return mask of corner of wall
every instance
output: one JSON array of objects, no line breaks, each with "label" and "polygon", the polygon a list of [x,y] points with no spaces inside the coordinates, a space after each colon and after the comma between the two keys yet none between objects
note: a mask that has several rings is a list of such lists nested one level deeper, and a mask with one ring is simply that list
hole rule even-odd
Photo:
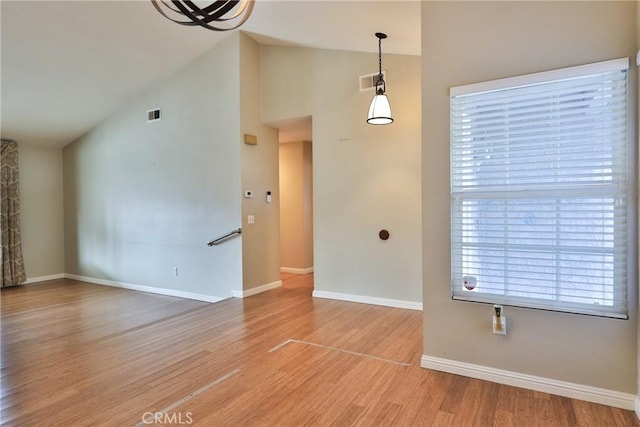
[{"label": "corner of wall", "polygon": [[[255,135],[258,144],[252,145],[241,143],[241,180],[242,192],[251,190],[254,196],[250,198],[242,197],[242,225],[243,229],[242,250],[243,292],[260,288],[265,284],[277,283],[280,279],[280,225],[278,171],[278,130],[265,125],[262,120],[261,57],[259,44],[245,34],[240,35],[240,115],[241,133]],[[253,217],[252,223],[248,219],[249,215]],[[272,196],[267,199],[268,191]]]},{"label": "corner of wall", "polygon": [[21,209],[20,216],[22,228],[22,247],[26,273],[29,281],[36,281],[43,277],[61,274],[65,269],[64,250],[63,165],[62,156],[62,148],[34,145],[24,142],[18,142],[20,173],[20,189]]}]

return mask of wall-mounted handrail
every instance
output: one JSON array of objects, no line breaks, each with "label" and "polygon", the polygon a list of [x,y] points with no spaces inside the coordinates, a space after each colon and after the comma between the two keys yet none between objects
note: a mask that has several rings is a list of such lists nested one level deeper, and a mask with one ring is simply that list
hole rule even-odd
[{"label": "wall-mounted handrail", "polygon": [[223,235],[208,242],[207,243],[208,246],[212,246],[217,245],[224,242],[225,241],[234,236],[242,233],[241,227]]}]

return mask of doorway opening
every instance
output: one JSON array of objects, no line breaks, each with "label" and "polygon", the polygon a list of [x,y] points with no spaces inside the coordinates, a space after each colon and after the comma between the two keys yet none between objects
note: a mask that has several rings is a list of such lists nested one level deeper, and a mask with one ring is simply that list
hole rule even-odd
[{"label": "doorway opening", "polygon": [[280,205],[280,245],[281,277],[284,289],[302,289],[312,292],[313,288],[313,269],[314,265],[313,250],[313,163],[312,118],[309,116],[280,122],[274,125],[279,129],[279,183]]}]

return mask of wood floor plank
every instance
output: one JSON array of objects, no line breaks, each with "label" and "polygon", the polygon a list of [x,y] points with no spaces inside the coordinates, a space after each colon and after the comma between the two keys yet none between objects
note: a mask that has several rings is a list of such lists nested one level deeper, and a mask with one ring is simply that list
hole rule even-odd
[{"label": "wood floor plank", "polygon": [[498,402],[499,391],[501,387],[499,384],[482,381],[481,382],[479,405],[475,422],[477,425],[488,426],[493,424],[496,417],[496,413]]},{"label": "wood floor plank", "polygon": [[455,425],[478,425],[478,414],[481,404],[484,400],[482,394],[482,381],[475,379],[468,379],[468,380],[462,389],[462,382],[460,385],[462,394],[460,395],[459,404],[454,411],[448,410],[456,415],[453,418]]},{"label": "wood floor plank", "polygon": [[446,396],[448,388],[454,377],[454,376],[435,371],[421,369],[411,376],[419,377],[420,379],[415,392],[405,405],[405,412],[403,415],[404,425],[415,426],[424,426],[431,425],[437,414]]},{"label": "wood floor plank", "polygon": [[534,406],[534,392],[530,390],[520,389],[516,389],[515,393],[516,393],[514,420],[515,424],[519,426],[534,426],[535,424],[536,416]]},{"label": "wood floor plank", "polygon": [[569,427],[574,426],[578,424],[571,402],[569,398],[552,395],[550,397],[553,407],[553,417],[557,425]]},{"label": "wood floor plank", "polygon": [[444,401],[442,403],[440,410],[451,414],[456,414],[460,405],[470,379],[462,376],[456,375],[453,379],[451,384],[447,390]]},{"label": "wood floor plank", "polygon": [[535,413],[536,426],[546,426],[558,423],[559,420],[554,416],[554,408],[550,398],[548,394],[544,393],[534,392],[533,403],[533,409]]},{"label": "wood floor plank", "polygon": [[513,412],[506,411],[501,409],[497,409],[495,413],[494,419],[491,425],[494,427],[502,427],[511,426],[515,425],[513,418]]},{"label": "wood floor plank", "polygon": [[230,299],[214,304],[88,284],[65,279],[1,290],[0,422],[4,426],[125,426],[144,425],[142,417],[166,411],[163,425],[183,425],[188,413],[190,425],[209,426],[468,426],[562,426],[585,425],[640,426],[633,412],[419,368],[422,351],[422,316],[420,312],[312,298],[313,275],[283,275],[283,287],[243,299]]}]

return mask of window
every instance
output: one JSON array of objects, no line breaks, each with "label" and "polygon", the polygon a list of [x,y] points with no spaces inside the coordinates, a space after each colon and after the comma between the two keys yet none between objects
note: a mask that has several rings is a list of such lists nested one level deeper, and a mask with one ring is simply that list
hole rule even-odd
[{"label": "window", "polygon": [[629,178],[627,159],[627,80],[628,58],[452,88],[450,92],[451,172],[451,234],[452,294],[454,299],[493,303],[621,318],[627,318],[627,230]]}]

